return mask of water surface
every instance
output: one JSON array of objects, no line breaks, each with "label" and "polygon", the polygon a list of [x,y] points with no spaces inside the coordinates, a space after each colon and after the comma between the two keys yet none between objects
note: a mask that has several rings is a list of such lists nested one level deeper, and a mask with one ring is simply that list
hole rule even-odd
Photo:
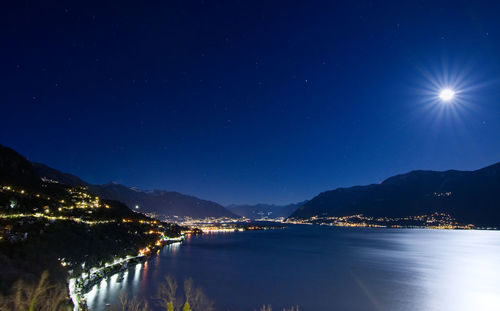
[{"label": "water surface", "polygon": [[264,304],[271,304],[276,310],[298,304],[302,310],[395,310],[399,311],[466,310],[500,310],[500,231],[459,231],[411,229],[354,229],[311,226],[295,226],[282,230],[277,230],[208,234],[191,238],[182,244],[167,246],[146,262],[133,267],[120,276],[116,275],[96,285],[87,297],[90,310],[104,310],[106,303],[116,303],[119,291],[149,299],[153,305],[157,286],[168,273],[181,281],[190,277],[215,301],[217,310],[253,310]]}]

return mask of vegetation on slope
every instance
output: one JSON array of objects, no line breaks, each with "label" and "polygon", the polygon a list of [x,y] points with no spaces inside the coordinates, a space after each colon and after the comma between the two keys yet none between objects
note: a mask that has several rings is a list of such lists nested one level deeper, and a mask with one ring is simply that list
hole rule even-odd
[{"label": "vegetation on slope", "polygon": [[103,201],[88,191],[85,186],[70,186],[46,179],[42,180],[35,172],[30,162],[9,148],[0,146],[0,275],[0,291],[6,293],[13,289],[12,284],[19,279],[30,281],[38,279],[44,270],[49,270],[52,282],[65,285],[69,277],[76,277],[89,272],[91,268],[101,266],[118,258],[148,253],[154,245],[160,245],[169,237],[179,237],[181,229],[179,226],[160,222],[133,211],[120,202],[112,201]]},{"label": "vegetation on slope", "polygon": [[[13,287],[12,294],[5,296],[0,295],[0,311],[22,310],[53,311],[68,311],[72,309],[65,293],[65,288],[58,285],[50,283],[47,272],[44,272],[38,282],[33,282],[17,281]],[[214,303],[205,294],[201,288],[195,286],[192,279],[188,279],[183,282],[183,286],[181,289],[176,280],[167,275],[164,282],[160,285],[156,294],[152,300],[156,310],[173,311],[215,311]],[[122,293],[119,297],[119,302],[109,309],[113,311],[152,311],[151,304],[143,299],[135,297],[130,297],[126,294]],[[258,310],[263,311],[273,311],[270,305],[264,305]],[[293,307],[282,311],[299,311],[299,307]]]}]

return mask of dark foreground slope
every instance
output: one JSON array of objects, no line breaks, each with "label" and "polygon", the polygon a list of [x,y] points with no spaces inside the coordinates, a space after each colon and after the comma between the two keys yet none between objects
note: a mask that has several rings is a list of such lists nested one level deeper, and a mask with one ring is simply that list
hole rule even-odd
[{"label": "dark foreground slope", "polygon": [[30,162],[12,149],[0,145],[0,184],[9,183],[13,185],[23,185],[31,187],[40,187],[41,181],[39,176]]},{"label": "dark foreground slope", "polygon": [[413,171],[409,173],[391,177],[380,184],[342,188],[321,193],[298,209],[291,217],[296,218],[308,218],[316,215],[321,216],[344,216],[358,214],[363,214],[369,216],[379,216],[396,217],[429,214],[435,212],[441,212],[450,214],[462,223],[471,223],[477,225],[500,225],[500,162],[476,171],[460,171],[452,170],[443,172],[431,171]]},{"label": "dark foreground slope", "polygon": [[238,217],[216,202],[204,200],[191,196],[171,191],[153,190],[155,191],[145,191],[134,188],[130,188],[116,183],[111,183],[100,185],[92,185],[71,174],[65,173],[38,163],[33,163],[33,167],[39,175],[48,179],[71,185],[76,185],[87,186],[90,191],[101,198],[120,201],[133,209],[139,205],[139,211],[149,213],[154,213],[161,217],[178,216],[187,216],[195,218],[214,217]]},{"label": "dark foreground slope", "polygon": [[175,225],[160,222],[133,211],[120,202],[114,201],[102,200],[88,191],[86,187],[75,185],[69,185],[43,179],[38,175],[30,162],[13,150],[0,145],[0,293],[7,291],[12,283],[19,278],[28,279],[36,279],[46,269],[57,282],[65,283],[68,276],[77,276],[94,266],[99,266],[116,258],[127,256],[136,256],[140,250],[154,245],[165,236],[179,236],[181,228]]}]

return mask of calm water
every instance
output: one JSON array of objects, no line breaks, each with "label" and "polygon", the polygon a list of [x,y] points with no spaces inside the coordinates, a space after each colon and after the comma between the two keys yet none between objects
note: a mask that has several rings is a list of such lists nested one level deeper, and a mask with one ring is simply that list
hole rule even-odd
[{"label": "calm water", "polygon": [[352,229],[304,226],[296,226],[281,230],[212,234],[192,238],[181,245],[166,246],[162,251],[147,262],[133,267],[121,277],[115,276],[94,287],[87,297],[91,310],[103,310],[106,303],[114,303],[120,291],[149,298],[155,294],[157,285],[168,273],[180,280],[190,277],[215,301],[218,310],[253,310],[264,304],[272,304],[275,310],[286,306],[300,305],[302,310],[426,310],[500,310],[500,231],[463,231],[388,229]]}]

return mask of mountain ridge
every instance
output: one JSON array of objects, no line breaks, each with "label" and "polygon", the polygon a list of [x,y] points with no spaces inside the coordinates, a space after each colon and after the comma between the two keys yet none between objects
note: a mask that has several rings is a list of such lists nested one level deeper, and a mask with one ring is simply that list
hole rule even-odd
[{"label": "mountain ridge", "polygon": [[215,202],[201,199],[194,196],[183,194],[175,191],[157,190],[147,190],[137,191],[137,188],[133,189],[129,187],[119,184],[108,183],[101,185],[90,185],[89,190],[104,198],[112,198],[122,202],[131,208],[138,206],[140,211],[148,213],[153,213],[163,217],[177,216],[198,218],[209,217],[236,217],[236,215],[226,209],[221,205]]},{"label": "mountain ridge", "polygon": [[500,162],[499,162],[474,171],[463,171],[455,170],[441,171],[417,170],[389,177],[379,184],[341,188],[322,192],[302,206],[289,217],[293,218],[302,219],[315,216],[345,216],[358,214],[393,217],[420,215],[436,212],[442,212],[450,214],[462,222],[468,222],[483,225],[500,225]]},{"label": "mountain ridge", "polygon": [[261,203],[255,204],[230,204],[225,207],[238,215],[243,216],[250,219],[257,219],[265,217],[270,219],[283,217],[284,218],[288,217],[298,208],[302,205],[308,201],[300,201],[302,202],[288,204],[284,205],[270,204]]},{"label": "mountain ridge", "polygon": [[161,217],[177,216],[198,218],[209,217],[238,217],[218,203],[173,191],[161,190],[145,190],[134,187],[130,187],[112,182],[100,185],[93,185],[84,181],[77,176],[57,170],[46,165],[35,162],[32,162],[33,169],[42,177],[65,184],[82,186],[86,186],[92,192],[104,199],[119,201],[127,205],[129,208],[134,209],[136,205],[139,206],[139,211],[146,213],[151,213]]},{"label": "mountain ridge", "polygon": [[[136,258],[145,254],[166,244],[165,236],[180,238],[182,227],[175,224],[162,222],[131,209],[121,202],[100,198],[90,192],[86,186],[65,184],[47,177],[43,178],[36,171],[33,164],[24,157],[10,148],[0,145],[0,223],[0,293],[5,293],[16,280],[37,278],[45,271],[49,271],[51,279],[68,289],[68,278],[80,278],[83,272],[90,273],[91,267],[100,267],[119,258]],[[63,175],[62,177],[72,179],[74,177]]]}]

